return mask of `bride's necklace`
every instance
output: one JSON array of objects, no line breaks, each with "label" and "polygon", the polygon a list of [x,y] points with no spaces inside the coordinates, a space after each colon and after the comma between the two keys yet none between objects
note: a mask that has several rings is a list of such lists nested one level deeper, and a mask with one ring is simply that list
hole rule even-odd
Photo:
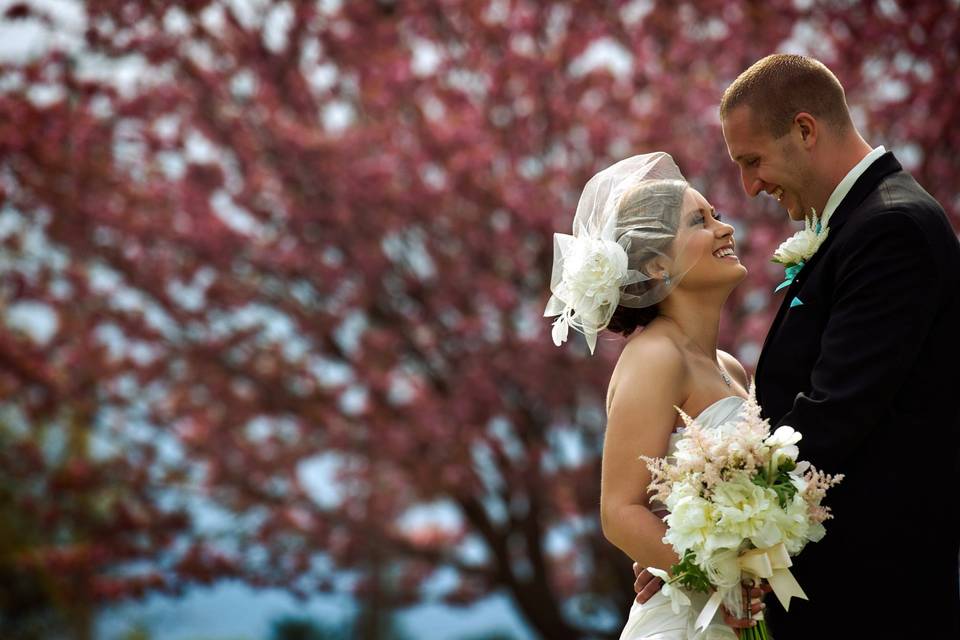
[{"label": "bride's necklace", "polygon": [[[731,378],[724,368],[717,362],[715,356],[713,359],[690,338],[690,343],[693,344],[696,349],[707,358],[711,360],[719,372],[724,383],[731,389],[733,385],[733,382]],[[680,328],[679,324],[671,318],[664,316],[679,328]]]},{"label": "bride's necklace", "polygon": [[[732,379],[723,367],[715,359],[711,359],[714,365],[717,369],[720,374],[723,381],[728,387],[728,388],[732,388]],[[710,360],[710,356],[705,353],[696,343],[693,343],[702,354]]]},{"label": "bride's necklace", "polygon": [[719,371],[723,380],[727,386],[732,388],[732,380],[727,372],[723,368],[718,365]]}]

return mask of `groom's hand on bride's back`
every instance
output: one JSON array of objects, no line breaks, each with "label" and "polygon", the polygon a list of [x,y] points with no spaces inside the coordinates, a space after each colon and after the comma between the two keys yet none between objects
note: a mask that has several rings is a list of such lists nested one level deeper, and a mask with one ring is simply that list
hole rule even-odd
[{"label": "groom's hand on bride's back", "polygon": [[662,585],[662,581],[644,568],[641,568],[637,563],[633,563],[633,569],[635,576],[635,582],[634,587],[637,594],[636,601],[640,604],[644,604],[658,592]]}]

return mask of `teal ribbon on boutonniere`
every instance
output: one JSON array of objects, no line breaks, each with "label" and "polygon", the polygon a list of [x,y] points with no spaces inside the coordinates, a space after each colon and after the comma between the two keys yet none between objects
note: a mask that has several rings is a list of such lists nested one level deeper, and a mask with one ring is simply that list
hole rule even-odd
[{"label": "teal ribbon on boutonniere", "polygon": [[778,285],[774,291],[775,293],[791,285],[796,276],[803,267],[805,263],[801,262],[796,264],[785,267],[785,281]]}]

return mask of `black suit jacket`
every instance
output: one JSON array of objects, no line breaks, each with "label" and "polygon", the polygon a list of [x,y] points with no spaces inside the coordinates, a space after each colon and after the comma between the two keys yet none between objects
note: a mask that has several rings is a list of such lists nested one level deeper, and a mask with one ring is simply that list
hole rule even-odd
[{"label": "black suit jacket", "polygon": [[789,286],[762,350],[756,373],[758,398],[772,426],[790,425],[802,432],[801,457],[826,472],[846,474],[844,481],[829,492],[825,501],[836,517],[826,522],[827,536],[796,557],[793,572],[811,600],[793,600],[786,614],[772,596],[766,599],[771,630],[777,640],[819,637],[960,638],[960,603],[958,565],[960,542],[960,245],[940,205],[902,168],[891,152],[877,159],[858,180],[831,217],[828,238]]}]

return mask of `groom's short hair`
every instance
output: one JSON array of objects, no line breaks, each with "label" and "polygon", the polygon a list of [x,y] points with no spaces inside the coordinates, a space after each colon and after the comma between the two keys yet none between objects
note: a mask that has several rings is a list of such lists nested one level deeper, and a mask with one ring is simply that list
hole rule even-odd
[{"label": "groom's short hair", "polygon": [[787,134],[797,113],[806,112],[833,125],[841,133],[845,133],[852,125],[843,87],[833,73],[822,63],[814,59],[799,55],[787,54],[774,54],[763,58],[746,69],[724,92],[720,106],[721,121],[734,109],[743,105],[750,106],[752,116],[768,133],[777,138]]}]

